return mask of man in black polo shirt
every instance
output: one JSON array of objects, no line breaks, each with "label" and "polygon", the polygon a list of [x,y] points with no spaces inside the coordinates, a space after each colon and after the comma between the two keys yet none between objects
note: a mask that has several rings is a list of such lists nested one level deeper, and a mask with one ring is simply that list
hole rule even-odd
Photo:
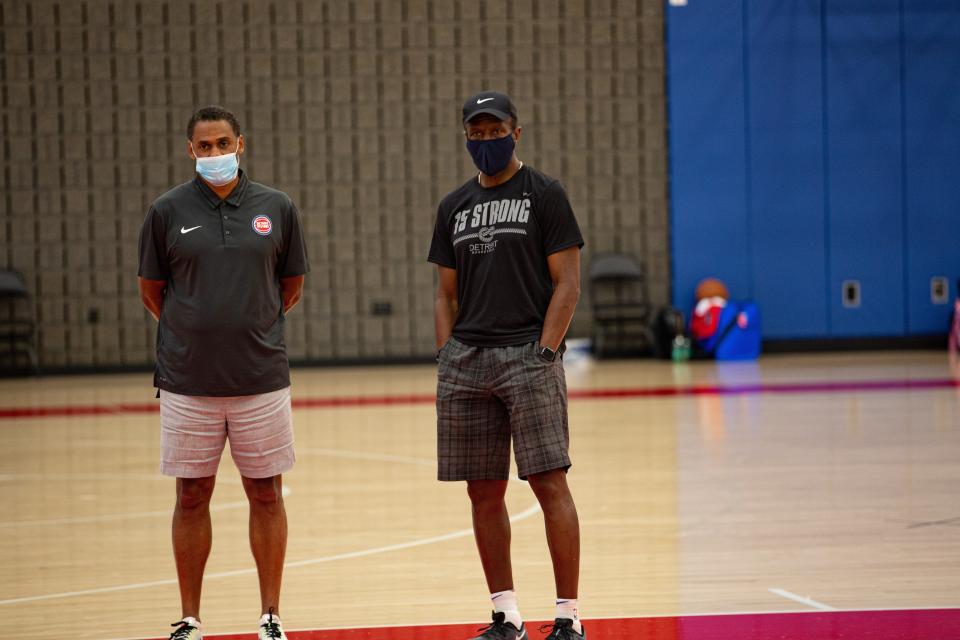
[{"label": "man in black polo shirt", "polygon": [[210,503],[219,462],[227,437],[250,504],[250,542],[259,575],[261,601],[260,638],[284,638],[279,618],[279,597],[288,527],[282,495],[282,474],[292,468],[294,460],[289,371],[283,338],[284,316],[299,301],[308,264],[299,213],[287,194],[249,180],[238,164],[245,145],[236,116],[219,106],[200,108],[189,120],[187,153],[196,163],[196,178],[163,194],[150,207],[140,233],[139,276],[141,299],[158,323],[155,381],[161,401],[161,473],[176,477],[177,500],[173,517],[173,542],[182,606],[182,619],[170,637],[179,640],[201,639],[199,608],[203,571],[211,546]]},{"label": "man in black polo shirt", "polygon": [[561,358],[563,343],[579,294],[580,249],[584,242],[561,183],[520,162],[514,150],[521,134],[515,107],[506,95],[488,91],[469,98],[462,109],[467,148],[480,173],[444,198],[439,207],[428,261],[438,264],[439,280],[435,306],[435,321],[439,363],[437,400],[439,480],[465,480],[472,507],[474,533],[494,609],[493,621],[478,638],[494,640],[523,640],[527,637],[514,590],[510,553],[510,523],[504,500],[509,474],[509,453],[512,440],[520,478],[527,479],[543,510],[557,589],[556,616],[547,640],[581,640],[586,636],[578,616],[579,527],[576,509],[565,478],[570,465],[565,380]]}]

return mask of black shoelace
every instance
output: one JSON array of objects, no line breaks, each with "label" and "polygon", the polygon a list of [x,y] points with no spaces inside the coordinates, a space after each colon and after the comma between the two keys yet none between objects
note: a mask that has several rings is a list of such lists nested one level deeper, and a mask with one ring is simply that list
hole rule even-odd
[{"label": "black shoelace", "polygon": [[282,637],[282,633],[279,624],[273,621],[273,609],[272,607],[268,609],[268,622],[262,624],[261,627],[265,629],[266,637],[274,639],[279,639]]},{"label": "black shoelace", "polygon": [[546,640],[563,640],[567,639],[574,640],[582,637],[573,630],[573,620],[562,618],[558,618],[552,623],[545,624],[538,627],[541,634],[547,630],[551,630]]},{"label": "black shoelace", "polygon": [[499,612],[494,614],[492,623],[484,627],[479,627],[477,630],[481,632],[481,637],[490,632],[496,637],[505,638],[508,634],[506,629],[505,614]]},{"label": "black shoelace", "polygon": [[185,640],[188,636],[191,630],[196,628],[185,620],[182,620],[170,625],[172,627],[180,627],[170,634],[170,640]]}]

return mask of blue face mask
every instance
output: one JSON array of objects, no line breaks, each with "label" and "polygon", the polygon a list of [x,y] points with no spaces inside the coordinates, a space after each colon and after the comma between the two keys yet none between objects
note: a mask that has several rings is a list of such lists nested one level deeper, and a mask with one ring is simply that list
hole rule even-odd
[{"label": "blue face mask", "polygon": [[512,159],[515,147],[514,135],[510,134],[504,137],[488,140],[468,140],[466,145],[476,167],[487,176],[493,176],[506,169]]},{"label": "blue face mask", "polygon": [[239,163],[238,153],[234,152],[233,153],[204,157],[196,156],[196,172],[206,181],[210,184],[216,186],[222,186],[232,181],[238,175]]}]

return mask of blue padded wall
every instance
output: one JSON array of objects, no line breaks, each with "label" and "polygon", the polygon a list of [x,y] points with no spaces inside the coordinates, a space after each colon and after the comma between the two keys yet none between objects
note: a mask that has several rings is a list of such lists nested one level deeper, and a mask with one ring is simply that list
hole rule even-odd
[{"label": "blue padded wall", "polygon": [[[944,332],[950,306],[930,302],[930,277],[946,276],[952,284],[960,275],[960,255],[953,240],[960,225],[960,95],[955,87],[960,74],[960,4],[950,0],[689,0],[686,5],[667,7],[667,34],[673,282],[673,304],[688,310],[696,282],[707,275],[725,279],[735,297],[752,297],[761,304],[765,338],[901,336]],[[841,282],[859,280],[862,300],[858,308],[843,307]]]},{"label": "blue padded wall", "polygon": [[[706,274],[722,278],[737,296],[750,295],[750,276],[747,220],[745,152],[743,24],[740,0],[712,0],[689,5],[683,20],[667,20],[667,36],[671,51],[669,62],[669,116],[671,145],[688,151],[670,159],[672,224],[673,300],[683,308],[690,307],[696,282]],[[721,247],[726,258],[721,262],[715,258]]]},{"label": "blue padded wall", "polygon": [[[830,303],[832,335],[845,337],[871,335],[901,335],[905,332],[904,297],[904,221],[902,179],[900,60],[900,21],[899,0],[827,0],[825,37],[827,106],[829,250],[830,264],[828,299]],[[858,308],[845,308],[842,303],[842,281],[859,280],[863,304]]]},{"label": "blue padded wall", "polygon": [[819,0],[803,0],[790,3],[791,11],[783,11],[782,3],[765,0],[749,0],[747,7],[747,46],[748,57],[747,86],[749,125],[749,199],[753,294],[763,313],[763,327],[766,337],[804,337],[825,335],[827,328],[825,217],[824,212],[824,170],[822,65],[821,54],[821,14]]},{"label": "blue padded wall", "polygon": [[906,171],[907,233],[907,286],[908,332],[913,333],[943,332],[948,324],[952,305],[936,305],[931,302],[930,281],[933,276],[948,276],[952,295],[956,293],[955,280],[960,274],[960,214],[960,89],[960,11],[955,0],[905,0],[904,9],[904,120]]}]

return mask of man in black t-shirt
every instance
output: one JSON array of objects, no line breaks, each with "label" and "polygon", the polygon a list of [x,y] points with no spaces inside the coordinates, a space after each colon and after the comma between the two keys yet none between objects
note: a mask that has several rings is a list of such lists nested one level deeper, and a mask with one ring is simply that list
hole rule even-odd
[{"label": "man in black t-shirt", "polygon": [[260,638],[285,638],[277,615],[288,525],[282,495],[282,475],[294,465],[289,369],[283,337],[285,315],[299,301],[308,264],[300,215],[287,194],[251,181],[238,166],[245,142],[234,114],[213,105],[197,110],[187,125],[188,155],[196,164],[196,178],[167,191],[150,206],[139,237],[139,282],[142,302],[158,322],[155,382],[160,400],[162,474],[176,477],[177,500],[173,517],[173,542],[183,615],[171,637],[175,640],[200,640],[200,597],[204,568],[211,546],[210,502],[220,459],[227,439],[250,504],[250,541],[259,576],[261,601]]},{"label": "man in black t-shirt", "polygon": [[581,640],[586,636],[577,609],[579,566],[579,523],[566,478],[569,460],[566,386],[562,362],[563,341],[579,295],[580,249],[584,242],[561,183],[521,163],[514,151],[522,133],[514,105],[505,94],[488,91],[469,98],[462,109],[467,148],[480,172],[440,202],[428,260],[438,265],[439,279],[435,308],[438,372],[438,478],[446,481],[465,480],[472,505],[474,533],[494,609],[493,621],[478,638],[493,640],[525,640],[527,636],[514,589],[510,556],[510,524],[504,500],[509,474],[511,438],[520,477],[528,481],[543,510],[557,591],[555,620],[547,640]]}]

